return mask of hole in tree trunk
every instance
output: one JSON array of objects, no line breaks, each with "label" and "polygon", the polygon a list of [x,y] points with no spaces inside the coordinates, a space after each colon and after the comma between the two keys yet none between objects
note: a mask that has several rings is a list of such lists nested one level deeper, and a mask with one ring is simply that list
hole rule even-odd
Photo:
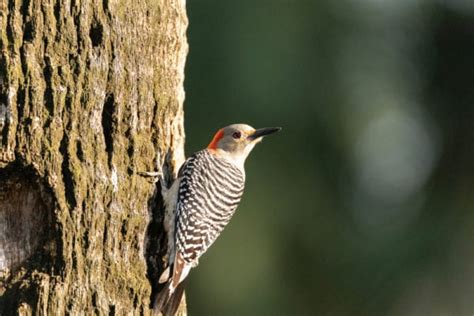
[{"label": "hole in tree trunk", "polygon": [[41,260],[42,254],[49,253],[53,246],[53,234],[51,196],[40,183],[40,178],[30,169],[15,165],[0,170],[0,272],[6,272],[14,270],[20,266],[28,259],[35,260]]}]

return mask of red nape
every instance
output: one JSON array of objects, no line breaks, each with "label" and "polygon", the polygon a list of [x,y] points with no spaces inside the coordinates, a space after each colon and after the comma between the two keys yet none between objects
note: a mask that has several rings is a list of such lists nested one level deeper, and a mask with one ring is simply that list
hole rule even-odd
[{"label": "red nape", "polygon": [[220,129],[215,135],[213,139],[210,144],[209,144],[207,148],[210,149],[216,149],[217,147],[218,142],[223,138],[224,134],[224,133],[223,129]]}]

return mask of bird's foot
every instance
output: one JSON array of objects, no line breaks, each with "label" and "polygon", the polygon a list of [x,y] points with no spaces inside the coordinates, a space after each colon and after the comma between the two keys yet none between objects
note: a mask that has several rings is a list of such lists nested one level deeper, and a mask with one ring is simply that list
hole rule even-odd
[{"label": "bird's foot", "polygon": [[159,179],[162,190],[167,191],[168,189],[166,182],[164,179],[164,176],[162,172],[158,171],[146,171],[144,172],[138,172],[138,176],[139,175],[146,178],[152,178],[153,182],[157,182]]},{"label": "bird's foot", "polygon": [[163,176],[163,173],[158,171],[150,171],[148,172],[138,172],[138,173],[140,176],[152,178],[161,177]]}]

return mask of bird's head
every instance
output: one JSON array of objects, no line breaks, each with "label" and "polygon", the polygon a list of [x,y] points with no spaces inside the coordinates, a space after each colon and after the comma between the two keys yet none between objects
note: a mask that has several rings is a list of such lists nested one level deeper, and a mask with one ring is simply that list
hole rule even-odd
[{"label": "bird's head", "polygon": [[233,124],[220,129],[215,135],[213,139],[207,148],[213,153],[219,156],[227,159],[233,162],[238,166],[243,168],[245,160],[255,145],[261,141],[266,136],[282,130],[280,127],[272,127],[256,129],[246,124]]}]

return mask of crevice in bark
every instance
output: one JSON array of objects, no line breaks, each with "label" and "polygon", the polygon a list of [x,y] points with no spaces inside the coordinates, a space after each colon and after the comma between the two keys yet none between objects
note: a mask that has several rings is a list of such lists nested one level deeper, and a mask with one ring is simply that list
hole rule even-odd
[{"label": "crevice in bark", "polygon": [[82,237],[83,243],[82,242],[83,248],[84,255],[85,253],[86,255],[89,248],[90,243],[89,240],[89,231],[87,230],[85,230]]},{"label": "crevice in bark", "polygon": [[11,23],[11,19],[9,19],[9,20],[6,24],[6,31],[8,42],[9,43],[10,43],[9,47],[10,49],[15,38],[14,37],[13,31]]},{"label": "crevice in bark", "polygon": [[109,305],[109,316],[114,316],[115,314],[115,305]]},{"label": "crevice in bark", "polygon": [[44,92],[43,100],[45,107],[48,111],[50,115],[54,115],[54,104],[53,89],[52,74],[53,68],[52,70],[50,58],[46,58],[46,64],[43,69],[43,75],[45,80],[46,86]]},{"label": "crevice in bark", "polygon": [[[108,223],[110,223],[111,219],[111,214],[109,213],[107,213],[103,228],[102,243],[104,245],[106,245],[108,241],[109,236],[108,227]],[[103,260],[106,260],[106,254],[103,248],[102,256]],[[110,201],[108,204],[107,202],[106,208],[109,209],[111,204]]]},{"label": "crevice in bark", "polygon": [[158,113],[159,107],[156,101],[155,101],[153,105],[152,115],[151,128],[152,133],[151,134],[151,139],[155,141],[158,139],[159,130],[158,117]]},{"label": "crevice in bark", "polygon": [[53,10],[56,21],[56,25],[57,29],[59,29],[61,18],[61,8],[60,1],[55,1],[54,8]]},{"label": "crevice in bark", "polygon": [[[8,142],[8,133],[10,122],[10,117],[8,105],[8,97],[6,91],[4,91],[1,87],[0,90],[0,143],[2,146],[6,146]],[[0,59],[0,85],[2,85],[3,81],[1,70],[2,68],[2,63]]]},{"label": "crevice in bark", "polygon": [[80,14],[78,14],[74,15],[74,9],[75,5],[72,1],[71,6],[72,11],[73,9],[73,14],[72,14],[74,22],[74,25],[76,33],[77,49],[77,55],[82,55],[83,51],[83,46],[82,42],[81,29]]},{"label": "crevice in bark", "polygon": [[92,307],[95,313],[99,314],[99,311],[97,301],[98,296],[97,292],[93,292],[92,294],[92,298],[91,301]]},{"label": "crevice in bark", "polygon": [[[83,162],[85,161],[84,157],[84,153],[82,147],[82,145],[80,141],[77,141],[76,144],[76,154],[78,158],[81,162]],[[82,208],[85,209],[85,207]]]},{"label": "crevice in bark", "polygon": [[160,275],[163,271],[164,262],[163,260],[167,249],[167,237],[163,228],[164,210],[163,198],[161,194],[161,189],[160,182],[158,181],[153,195],[148,202],[150,215],[151,219],[146,230],[146,240],[145,250],[146,252],[145,256],[147,264],[147,276],[150,282],[152,290],[151,293],[150,303],[153,304],[155,297],[162,288],[163,286],[156,281],[159,280]]},{"label": "crevice in bark", "polygon": [[[69,170],[70,164],[70,156],[68,148],[68,137],[65,133],[60,143],[60,146],[59,150],[62,155],[63,159],[61,166],[61,171],[64,185],[65,195],[66,200],[70,207],[70,209],[74,209],[77,204],[75,196],[74,191],[75,186],[72,172]],[[67,131],[64,132],[67,133]]]},{"label": "crevice in bark", "polygon": [[103,0],[102,3],[102,8],[109,19],[111,18],[111,13],[109,9],[109,1],[107,0]]},{"label": "crevice in bark", "polygon": [[[22,45],[19,50],[20,52],[21,64],[22,74],[24,79],[22,80],[27,81],[26,77],[25,79],[27,72],[28,74],[28,58],[25,46],[23,45]],[[24,83],[23,81],[22,83]]]},{"label": "crevice in bark", "polygon": [[[20,7],[20,11],[23,17],[27,17],[29,12],[30,0],[23,0],[21,5]],[[13,1],[12,2],[13,4]]]},{"label": "crevice in bark", "polygon": [[114,119],[115,105],[114,94],[109,94],[106,98],[103,109],[102,114],[102,126],[107,155],[108,155],[108,162],[109,166],[112,166],[113,146],[113,135],[115,127]]},{"label": "crevice in bark", "polygon": [[89,36],[91,40],[93,48],[101,45],[103,40],[103,26],[97,21],[95,21],[91,26],[89,33]]},{"label": "crevice in bark", "polygon": [[34,38],[34,28],[33,21],[30,20],[25,23],[23,34],[23,42],[31,42]]},{"label": "crevice in bark", "polygon": [[16,104],[17,110],[18,121],[21,121],[23,118],[24,111],[26,98],[26,91],[23,85],[18,89],[17,96],[17,100]]},{"label": "crevice in bark", "polygon": [[65,100],[65,109],[68,111],[72,109],[73,105],[73,96],[71,90],[68,89],[67,94]]}]

